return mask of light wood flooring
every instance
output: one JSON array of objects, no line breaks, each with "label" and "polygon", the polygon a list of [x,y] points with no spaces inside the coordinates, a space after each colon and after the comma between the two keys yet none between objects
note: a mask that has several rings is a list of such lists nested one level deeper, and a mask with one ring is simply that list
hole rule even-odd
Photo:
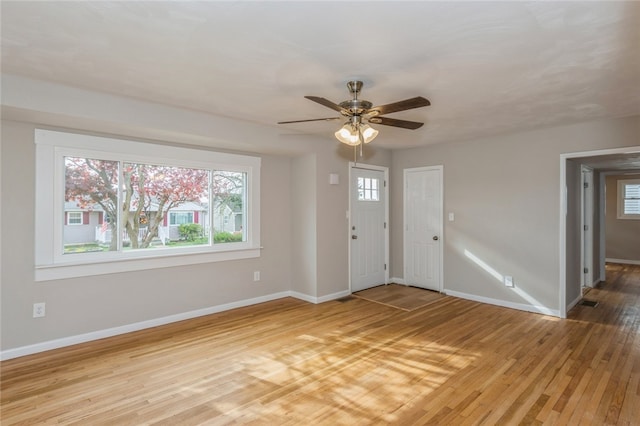
[{"label": "light wood flooring", "polygon": [[289,298],[3,362],[2,367],[2,425],[64,424],[69,425],[162,425],[225,424],[312,425],[421,424],[456,425],[477,424],[640,425],[640,266],[613,266],[608,269],[609,281],[590,291],[587,298],[600,302],[594,307],[578,305],[565,320],[448,297],[422,308],[407,312],[356,298],[343,302],[334,301],[316,305]]},{"label": "light wood flooring", "polygon": [[415,287],[397,284],[390,284],[375,287],[353,293],[352,296],[379,303],[407,311],[412,311],[437,301],[446,296],[440,293]]}]

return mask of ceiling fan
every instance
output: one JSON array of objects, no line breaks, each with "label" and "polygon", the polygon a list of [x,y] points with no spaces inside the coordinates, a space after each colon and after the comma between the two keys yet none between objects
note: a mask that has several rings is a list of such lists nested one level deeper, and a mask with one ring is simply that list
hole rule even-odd
[{"label": "ceiling fan", "polygon": [[384,105],[374,107],[372,103],[358,98],[363,85],[362,81],[353,80],[346,83],[352,99],[344,101],[339,104],[334,103],[324,98],[315,96],[304,96],[308,99],[339,112],[342,116],[335,117],[277,122],[280,124],[285,124],[318,121],[327,121],[343,119],[347,119],[343,126],[335,134],[336,138],[345,144],[356,147],[370,142],[378,135],[378,131],[371,127],[368,123],[397,127],[413,130],[420,128],[425,123],[390,118],[383,115],[406,110],[423,107],[430,105],[430,101],[420,96]]}]

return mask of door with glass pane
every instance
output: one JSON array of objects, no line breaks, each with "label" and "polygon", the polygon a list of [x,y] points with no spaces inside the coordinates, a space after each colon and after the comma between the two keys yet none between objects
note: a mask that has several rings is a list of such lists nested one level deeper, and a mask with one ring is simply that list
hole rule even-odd
[{"label": "door with glass pane", "polygon": [[385,175],[384,171],[358,168],[354,167],[351,174],[351,210],[350,233],[351,255],[351,291],[354,292],[379,285],[384,284],[386,279],[386,218]]}]

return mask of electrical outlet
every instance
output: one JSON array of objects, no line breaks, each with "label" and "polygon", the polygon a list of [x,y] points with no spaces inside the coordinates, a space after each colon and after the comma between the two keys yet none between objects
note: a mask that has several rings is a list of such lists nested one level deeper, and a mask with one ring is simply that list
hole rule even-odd
[{"label": "electrical outlet", "polygon": [[36,318],[41,317],[45,317],[45,305],[44,301],[39,303],[34,303],[33,306],[33,317]]},{"label": "electrical outlet", "polygon": [[514,283],[513,278],[512,276],[504,276],[504,283],[506,287],[514,287]]},{"label": "electrical outlet", "polygon": [[254,271],[254,281],[260,281],[260,271]]}]

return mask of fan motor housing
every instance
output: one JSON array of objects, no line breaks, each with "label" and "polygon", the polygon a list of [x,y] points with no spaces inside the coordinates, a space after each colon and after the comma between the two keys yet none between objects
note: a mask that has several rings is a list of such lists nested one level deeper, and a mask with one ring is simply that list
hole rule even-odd
[{"label": "fan motor housing", "polygon": [[343,108],[349,110],[352,114],[357,115],[362,114],[372,107],[372,103],[365,100],[354,99],[352,100],[345,101],[338,104]]}]

